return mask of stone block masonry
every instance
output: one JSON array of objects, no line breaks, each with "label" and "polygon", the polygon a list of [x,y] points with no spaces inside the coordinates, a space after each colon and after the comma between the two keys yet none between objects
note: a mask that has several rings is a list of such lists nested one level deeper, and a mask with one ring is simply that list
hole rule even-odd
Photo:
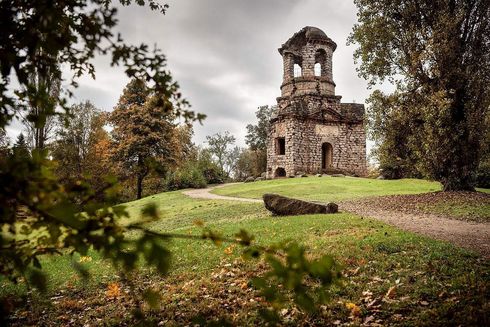
[{"label": "stone block masonry", "polygon": [[[332,72],[332,55],[337,45],[320,29],[313,27],[305,27],[290,38],[279,50],[283,58],[284,68],[283,83],[281,87],[281,97],[277,98],[277,109],[272,119],[268,137],[267,154],[267,178],[293,176],[299,172],[314,174],[339,172],[361,176],[366,175],[366,138],[364,122],[364,104],[341,103],[341,97],[336,95]],[[299,65],[301,76],[294,76],[294,65]]]}]

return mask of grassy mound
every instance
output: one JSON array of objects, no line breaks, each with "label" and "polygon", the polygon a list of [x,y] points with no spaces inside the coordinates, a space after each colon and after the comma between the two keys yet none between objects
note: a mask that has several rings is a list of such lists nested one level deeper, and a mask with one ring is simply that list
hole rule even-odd
[{"label": "grassy mound", "polygon": [[213,190],[213,193],[230,196],[253,198],[260,198],[265,193],[274,193],[304,199],[323,201],[334,201],[347,200],[364,197],[375,196],[398,194],[413,194],[438,191],[441,189],[440,183],[414,179],[390,180],[379,180],[362,178],[344,177],[310,177],[306,178],[289,178],[272,180],[249,183],[237,184]]},{"label": "grassy mound", "polygon": [[[242,228],[252,233],[259,244],[269,244],[290,239],[298,241],[307,246],[309,256],[315,257],[331,253],[342,266],[345,277],[343,286],[332,289],[331,302],[318,313],[307,315],[290,306],[281,312],[285,323],[318,325],[375,323],[383,325],[397,324],[408,325],[483,325],[487,322],[490,264],[475,254],[446,243],[399,230],[382,223],[347,213],[283,217],[272,217],[260,204],[226,201],[190,199],[179,192],[168,192],[125,204],[133,220],[138,219],[141,209],[149,202],[155,202],[159,207],[161,219],[149,225],[153,230],[189,234],[200,234],[200,229],[193,224],[197,220],[229,237]],[[172,272],[163,278],[145,267],[132,276],[136,294],[149,286],[161,293],[161,309],[146,312],[155,324],[172,325],[188,325],[196,315],[209,319],[225,318],[235,325],[254,325],[258,323],[257,310],[264,303],[248,282],[249,278],[262,272],[265,264],[259,260],[245,263],[240,258],[240,248],[226,244],[219,246],[203,241],[175,240],[168,244],[173,253]],[[42,296],[34,292],[30,304],[20,303],[11,317],[13,325],[39,325],[72,324],[109,325],[134,324],[131,312],[136,300],[127,283],[109,264],[92,252],[87,257],[67,256],[45,257],[42,263],[49,275],[49,295]],[[271,181],[229,186],[215,191],[221,194],[260,197],[265,190],[302,198],[321,200],[327,198],[336,200],[386,194],[418,193],[439,190],[439,184],[415,180],[393,181],[377,181],[352,178],[311,178]],[[26,295],[25,284],[14,285],[2,280],[0,296]],[[91,279],[87,282],[82,281],[71,267],[71,260],[77,260],[90,269]]]}]

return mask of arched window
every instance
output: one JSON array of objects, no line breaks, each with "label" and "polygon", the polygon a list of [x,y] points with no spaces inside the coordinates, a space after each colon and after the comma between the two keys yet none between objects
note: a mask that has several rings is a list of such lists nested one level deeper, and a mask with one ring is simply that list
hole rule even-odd
[{"label": "arched window", "polygon": [[314,66],[314,75],[317,76],[321,76],[321,65],[320,63],[316,63]]},{"label": "arched window", "polygon": [[294,75],[292,76],[297,77],[301,77],[302,75],[302,67],[298,64],[294,64],[293,69]]},{"label": "arched window", "polygon": [[315,76],[326,76],[327,74],[326,70],[327,66],[327,54],[325,50],[323,49],[318,49],[315,54],[315,67],[314,65]]}]

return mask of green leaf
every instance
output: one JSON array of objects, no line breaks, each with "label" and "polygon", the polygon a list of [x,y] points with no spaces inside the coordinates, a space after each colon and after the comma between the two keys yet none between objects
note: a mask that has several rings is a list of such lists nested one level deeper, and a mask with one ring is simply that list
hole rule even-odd
[{"label": "green leaf", "polygon": [[159,306],[161,300],[161,296],[160,293],[154,290],[150,289],[146,289],[143,293],[143,298],[148,304],[152,309],[157,309]]},{"label": "green leaf", "polygon": [[29,283],[33,285],[35,287],[42,293],[46,293],[47,289],[47,279],[45,275],[41,270],[36,268],[31,268],[33,269],[30,269],[27,276],[28,278]]},{"label": "green leaf", "polygon": [[37,257],[35,257],[37,256],[33,257],[33,263],[34,267],[39,268],[37,269],[42,269],[41,265]]},{"label": "green leaf", "polygon": [[159,219],[158,209],[156,204],[155,203],[151,203],[146,205],[145,206],[142,210],[141,213],[143,217],[147,217],[152,219],[155,220]]}]

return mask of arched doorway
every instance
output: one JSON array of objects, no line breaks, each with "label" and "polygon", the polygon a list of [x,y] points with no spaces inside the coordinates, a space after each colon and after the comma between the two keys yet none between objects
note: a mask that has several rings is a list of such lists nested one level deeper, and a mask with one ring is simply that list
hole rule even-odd
[{"label": "arched doorway", "polygon": [[286,172],[284,168],[280,167],[275,170],[274,178],[275,177],[286,177]]},{"label": "arched doorway", "polygon": [[333,148],[331,144],[327,142],[322,144],[322,170],[327,170],[333,167]]}]

